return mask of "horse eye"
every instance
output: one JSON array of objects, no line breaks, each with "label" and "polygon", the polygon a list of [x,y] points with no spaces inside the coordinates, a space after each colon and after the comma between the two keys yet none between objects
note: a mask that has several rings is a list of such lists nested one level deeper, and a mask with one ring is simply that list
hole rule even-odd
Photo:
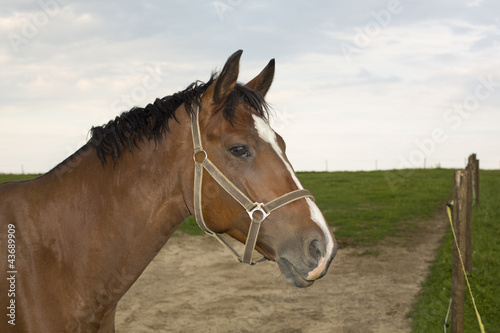
[{"label": "horse eye", "polygon": [[233,156],[241,158],[246,157],[252,156],[251,155],[248,150],[245,146],[235,146],[229,149],[229,150]]}]

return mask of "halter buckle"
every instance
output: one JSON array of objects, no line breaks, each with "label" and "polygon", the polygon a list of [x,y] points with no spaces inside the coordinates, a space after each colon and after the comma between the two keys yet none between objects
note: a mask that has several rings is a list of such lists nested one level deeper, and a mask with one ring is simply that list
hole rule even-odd
[{"label": "halter buckle", "polygon": [[254,203],[255,207],[250,210],[247,210],[247,212],[251,220],[254,220],[253,214],[256,212],[260,212],[262,213],[262,217],[260,221],[261,222],[265,220],[270,214],[265,211],[263,207],[265,205],[262,203],[258,203],[256,202]]}]

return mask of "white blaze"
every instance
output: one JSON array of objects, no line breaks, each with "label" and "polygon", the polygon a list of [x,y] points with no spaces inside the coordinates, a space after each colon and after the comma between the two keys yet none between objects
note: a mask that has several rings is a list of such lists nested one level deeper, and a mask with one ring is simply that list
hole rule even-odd
[{"label": "white blaze", "polygon": [[[324,233],[327,243],[327,252],[324,258],[319,261],[317,268],[309,273],[309,277],[314,278],[315,275],[319,275],[324,269],[332,253],[334,247],[334,243],[327,223],[317,205],[313,202],[311,198],[305,198],[309,206],[311,219],[319,226]],[[260,138],[269,143],[273,148],[281,159],[299,189],[304,189],[292,168],[286,159],[284,153],[279,146],[275,132],[265,120],[255,115],[252,115],[256,129]]]},{"label": "white blaze", "polygon": [[276,135],[274,131],[267,122],[263,119],[255,115],[252,115],[256,129],[260,138],[267,142],[271,145],[283,162],[290,173],[292,177],[299,189],[303,189],[303,187],[298,179],[295,174],[290,164],[285,160],[284,155],[277,141]]}]

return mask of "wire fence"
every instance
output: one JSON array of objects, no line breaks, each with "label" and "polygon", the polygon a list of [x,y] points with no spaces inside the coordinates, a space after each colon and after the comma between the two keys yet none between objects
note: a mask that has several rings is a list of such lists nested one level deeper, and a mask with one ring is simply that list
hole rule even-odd
[{"label": "wire fence", "polygon": [[[418,164],[406,164],[397,159],[352,159],[346,158],[340,159],[338,158],[332,159],[319,159],[303,161],[301,160],[291,160],[296,171],[316,171],[320,172],[345,171],[371,171],[384,170],[407,169],[432,169],[436,168],[457,169],[465,168],[468,162],[467,159],[427,159]],[[481,169],[500,169],[500,158],[498,159],[481,159]]]},{"label": "wire fence", "polygon": [[467,285],[476,315],[480,331],[484,333],[484,328],[469,281],[467,273],[472,271],[472,258],[473,254],[472,239],[472,212],[473,206],[479,206],[480,202],[479,190],[480,186],[479,171],[480,166],[475,153],[469,156],[468,163],[465,170],[455,170],[455,183],[453,201],[447,204],[447,209],[451,228],[454,240],[452,260],[452,296],[444,324],[444,332],[446,333],[448,316],[451,308],[451,332],[456,333],[463,333],[465,330],[465,286]]}]

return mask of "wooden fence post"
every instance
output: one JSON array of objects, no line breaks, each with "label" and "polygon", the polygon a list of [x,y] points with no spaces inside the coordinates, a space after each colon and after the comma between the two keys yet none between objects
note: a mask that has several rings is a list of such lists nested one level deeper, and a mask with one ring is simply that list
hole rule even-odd
[{"label": "wooden fence post", "polygon": [[479,160],[477,160],[477,158],[476,154],[470,154],[468,162],[468,166],[470,166],[472,173],[472,175],[473,197],[475,201],[475,205],[478,206],[479,204]]},{"label": "wooden fence post", "polygon": [[472,213],[473,191],[473,185],[474,163],[475,157],[473,160],[469,162],[465,171],[465,181],[463,185],[465,188],[466,197],[465,198],[465,215],[466,219],[462,222],[465,224],[465,242],[464,251],[462,254],[464,262],[465,269],[468,273],[472,271]]},{"label": "wooden fence post", "polygon": [[478,194],[480,193],[479,190],[479,161],[480,160],[476,159],[476,155],[474,153],[474,185],[475,201],[475,205],[478,206],[479,206],[480,201],[479,200],[480,195]]},{"label": "wooden fence post", "polygon": [[467,170],[456,170],[455,175],[454,202],[453,211],[453,225],[457,239],[458,249],[454,242],[453,248],[452,269],[452,282],[451,333],[464,333],[464,323],[465,279],[459,257],[459,250],[464,256],[466,241],[465,242],[467,211],[466,207],[467,197]]}]

